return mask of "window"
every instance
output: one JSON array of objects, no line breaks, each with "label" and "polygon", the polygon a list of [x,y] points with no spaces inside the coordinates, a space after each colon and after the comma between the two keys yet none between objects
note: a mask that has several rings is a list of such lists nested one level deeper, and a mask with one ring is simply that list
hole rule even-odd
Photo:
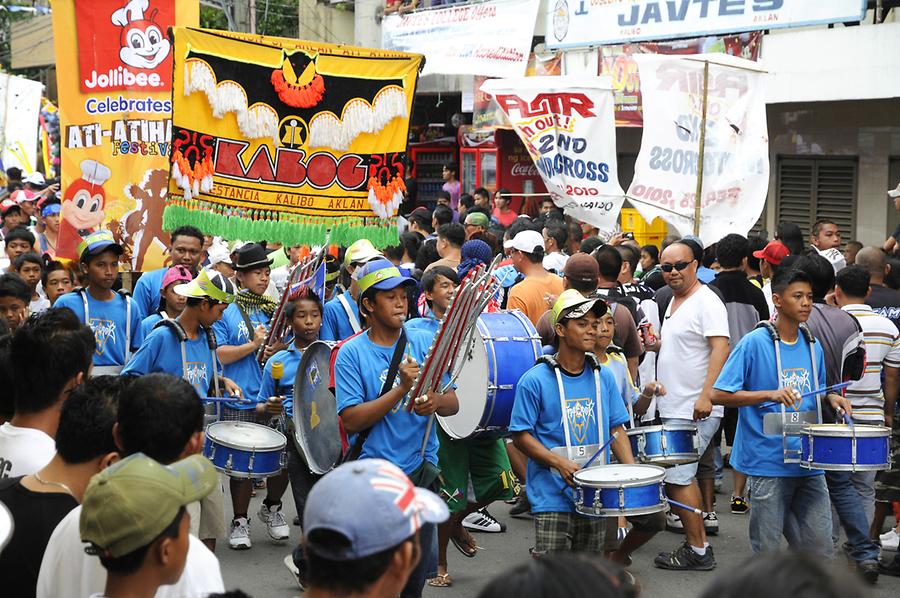
[{"label": "window", "polygon": [[797,224],[801,229],[805,242],[808,238],[814,221],[821,218],[831,219],[839,226],[844,242],[855,237],[855,207],[858,165],[856,159],[806,158],[790,158],[778,159],[777,186],[777,222],[787,221]]}]

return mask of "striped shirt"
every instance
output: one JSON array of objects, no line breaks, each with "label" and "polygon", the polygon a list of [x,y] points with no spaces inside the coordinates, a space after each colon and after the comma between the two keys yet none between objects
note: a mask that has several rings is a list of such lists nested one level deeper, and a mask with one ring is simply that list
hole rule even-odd
[{"label": "striped shirt", "polygon": [[897,328],[889,319],[874,312],[871,306],[860,304],[849,304],[841,308],[855,317],[861,326],[866,347],[866,365],[863,377],[847,388],[846,394],[853,408],[853,419],[861,424],[884,425],[884,397],[881,384],[882,367],[900,368],[900,333]]}]

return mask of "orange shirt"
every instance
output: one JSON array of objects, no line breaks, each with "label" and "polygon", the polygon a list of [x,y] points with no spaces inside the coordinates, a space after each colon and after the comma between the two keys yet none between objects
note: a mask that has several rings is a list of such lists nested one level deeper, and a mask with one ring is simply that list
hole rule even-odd
[{"label": "orange shirt", "polygon": [[545,275],[528,277],[510,289],[507,305],[507,309],[519,309],[536,325],[544,313],[552,307],[554,300],[564,291],[562,278],[551,273]]}]

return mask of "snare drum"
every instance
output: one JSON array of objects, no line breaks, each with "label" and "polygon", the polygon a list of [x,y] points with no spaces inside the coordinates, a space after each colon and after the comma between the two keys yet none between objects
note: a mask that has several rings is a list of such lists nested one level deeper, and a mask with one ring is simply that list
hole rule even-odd
[{"label": "snare drum", "polygon": [[699,451],[697,429],[696,424],[663,424],[632,429],[627,432],[635,459],[640,463],[651,464],[665,467],[679,465],[698,461],[700,456]]},{"label": "snare drum", "polygon": [[890,451],[890,429],[883,426],[857,425],[852,427],[845,424],[805,424],[801,430],[801,466],[808,469],[819,469],[833,471],[873,471],[890,469],[891,462]]},{"label": "snare drum", "polygon": [[608,517],[642,515],[663,511],[667,506],[664,488],[665,469],[651,465],[617,464],[592,467],[574,473],[576,511],[581,514],[594,517]]},{"label": "snare drum", "polygon": [[261,478],[279,474],[283,467],[282,454],[286,446],[287,439],[282,433],[266,426],[248,422],[236,421],[220,421],[209,425],[206,429],[206,438],[204,454],[218,470],[233,478]]},{"label": "snare drum", "polygon": [[461,439],[485,432],[505,433],[509,424],[518,380],[530,369],[541,354],[540,337],[532,324],[522,312],[514,310],[505,312],[482,314],[478,319],[471,350],[462,365],[462,373],[456,382],[459,401],[459,410],[457,414],[446,417],[438,416],[438,420],[445,431],[451,438]]}]

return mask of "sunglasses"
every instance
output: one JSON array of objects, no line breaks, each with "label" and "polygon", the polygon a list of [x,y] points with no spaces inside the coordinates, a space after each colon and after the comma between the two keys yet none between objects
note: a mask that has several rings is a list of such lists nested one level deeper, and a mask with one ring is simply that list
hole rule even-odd
[{"label": "sunglasses", "polygon": [[678,271],[682,271],[688,267],[693,261],[689,262],[680,261],[673,264],[661,264],[660,268],[663,272],[668,273],[672,272],[673,269]]}]

